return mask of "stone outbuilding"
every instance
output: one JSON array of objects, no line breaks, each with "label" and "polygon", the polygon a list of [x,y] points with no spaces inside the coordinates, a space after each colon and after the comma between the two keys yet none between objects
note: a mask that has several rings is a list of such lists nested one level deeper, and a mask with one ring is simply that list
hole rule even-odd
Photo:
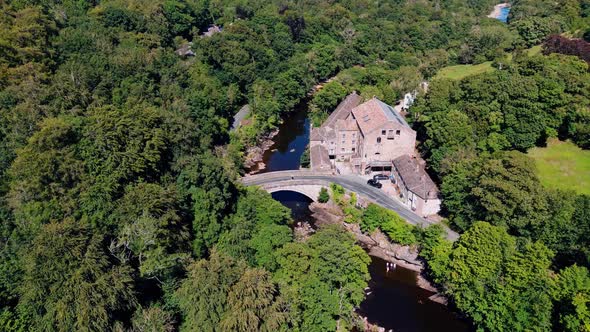
[{"label": "stone outbuilding", "polygon": [[433,215],[439,212],[441,203],[440,194],[436,185],[428,175],[419,161],[415,157],[408,155],[403,155],[393,160],[392,180],[398,189],[401,200],[405,204],[419,215],[424,217]]}]

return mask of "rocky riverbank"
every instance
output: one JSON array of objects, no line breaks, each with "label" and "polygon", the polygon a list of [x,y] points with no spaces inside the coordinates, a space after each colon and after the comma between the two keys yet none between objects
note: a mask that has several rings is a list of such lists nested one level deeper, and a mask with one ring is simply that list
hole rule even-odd
[{"label": "rocky riverbank", "polygon": [[264,136],[259,140],[259,144],[257,146],[249,147],[246,151],[246,156],[244,162],[244,167],[249,170],[247,174],[255,174],[260,172],[267,167],[263,161],[264,153],[274,145],[273,138],[279,134],[279,130],[276,129]]},{"label": "rocky riverbank", "polygon": [[[340,224],[353,234],[360,245],[372,256],[378,257],[384,260],[413,271],[417,272],[417,286],[423,289],[436,293],[439,291],[426,279],[422,275],[424,268],[424,264],[418,257],[418,250],[410,246],[404,246],[390,242],[385,234],[378,230],[369,235],[363,233],[358,224],[351,224],[344,222],[344,214],[338,206],[330,203],[325,204],[314,202],[309,207],[318,227],[323,225],[332,224]],[[446,299],[442,296],[438,294],[434,294],[430,299],[439,303],[446,304]]]}]

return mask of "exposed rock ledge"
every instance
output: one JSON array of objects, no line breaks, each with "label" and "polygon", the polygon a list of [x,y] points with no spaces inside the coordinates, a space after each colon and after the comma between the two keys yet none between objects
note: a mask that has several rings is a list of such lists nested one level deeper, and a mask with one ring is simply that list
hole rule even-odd
[{"label": "exposed rock ledge", "polygon": [[263,161],[264,152],[274,145],[273,139],[279,132],[278,128],[271,132],[260,139],[260,143],[256,146],[250,147],[247,150],[245,159],[244,163],[244,167],[250,170],[248,174],[255,174],[265,169],[267,167]]},{"label": "exposed rock ledge", "polygon": [[[364,247],[370,255],[378,257],[408,269],[418,272],[418,276],[417,285],[421,288],[437,293],[438,291],[432,284],[421,275],[424,268],[423,262],[418,259],[418,252],[415,248],[408,246],[404,246],[390,242],[385,234],[378,230],[370,235],[363,234],[358,224],[351,224],[344,222],[344,215],[339,207],[329,203],[324,204],[313,202],[309,207],[312,212],[318,226],[329,224],[338,224],[342,225],[355,236],[360,245]],[[430,299],[439,303],[446,304],[446,300],[441,294],[434,294]]]}]

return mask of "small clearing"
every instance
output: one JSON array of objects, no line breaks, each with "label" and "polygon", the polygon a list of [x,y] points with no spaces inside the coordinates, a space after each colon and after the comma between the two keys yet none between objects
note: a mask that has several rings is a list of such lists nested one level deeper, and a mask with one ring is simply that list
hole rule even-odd
[{"label": "small clearing", "polygon": [[543,185],[549,188],[554,188],[568,190],[573,190],[578,193],[590,195],[590,150],[583,150],[571,142],[565,142],[555,139],[548,142],[548,146],[543,148],[536,148],[530,149],[528,153],[536,162],[539,177]]},{"label": "small clearing", "polygon": [[469,65],[471,64],[463,65],[458,65],[450,66],[443,68],[436,74],[435,79],[443,79],[460,80],[466,77],[487,72],[494,70],[492,66],[492,61],[488,61],[483,63],[475,65]]}]

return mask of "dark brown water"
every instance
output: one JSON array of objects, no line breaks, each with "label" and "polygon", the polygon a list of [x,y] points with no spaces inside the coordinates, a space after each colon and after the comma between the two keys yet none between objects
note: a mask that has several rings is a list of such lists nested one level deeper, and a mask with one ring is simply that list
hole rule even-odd
[{"label": "dark brown water", "polygon": [[274,171],[300,169],[300,159],[309,141],[310,127],[310,122],[307,116],[307,100],[297,106],[294,112],[287,116],[279,127],[279,134],[273,140],[274,144],[264,153],[263,158],[266,168],[261,172],[270,172]]},{"label": "dark brown water", "polygon": [[366,297],[357,311],[360,315],[367,318],[368,322],[396,332],[449,331],[459,332],[464,331],[470,331],[470,327],[445,306],[427,299],[435,293],[416,287],[417,277],[416,272],[400,267],[387,271],[385,262],[382,258],[371,257],[372,261],[369,267],[371,278]]},{"label": "dark brown water", "polygon": [[311,224],[315,223],[308,205],[311,205],[312,200],[303,194],[291,191],[279,191],[272,193],[272,197],[276,200],[280,202],[285,206],[291,209],[291,215],[295,224],[299,222],[305,222]]},{"label": "dark brown water", "polygon": [[[416,286],[416,273],[410,270],[399,267],[392,271],[386,272],[385,261],[379,258],[373,257],[369,269],[372,278],[369,283],[369,293],[357,311],[371,323],[396,332],[422,332],[431,331],[444,332],[448,331],[459,332],[470,331],[469,325],[463,321],[454,313],[445,306],[428,300],[432,293]],[[301,104],[297,111],[286,118],[274,140],[274,144],[264,155],[263,161],[267,164],[266,172],[282,170],[299,169],[301,157],[309,140],[309,121],[307,117],[307,104]],[[302,194],[288,191],[280,191],[272,194],[273,198],[291,209],[294,221],[315,223],[308,207],[312,200]]]}]

